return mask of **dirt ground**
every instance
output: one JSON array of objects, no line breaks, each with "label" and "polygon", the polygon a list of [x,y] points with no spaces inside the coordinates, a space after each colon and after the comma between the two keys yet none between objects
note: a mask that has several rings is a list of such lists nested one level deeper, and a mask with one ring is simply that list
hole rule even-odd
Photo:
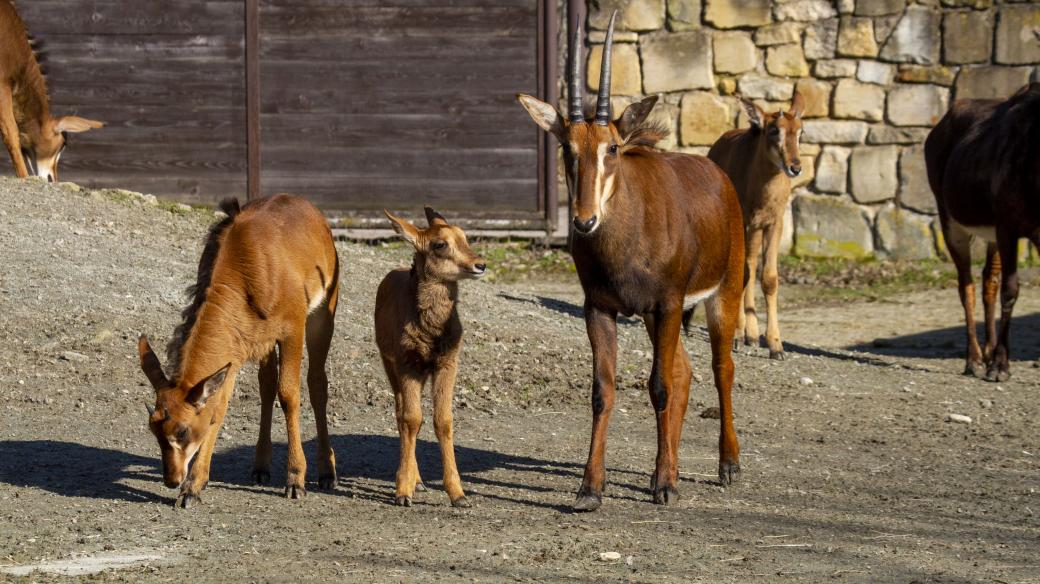
[{"label": "dirt ground", "polygon": [[[398,448],[391,399],[372,341],[371,316],[376,284],[385,272],[410,260],[405,248],[340,244],[344,289],[330,364],[332,432],[340,479],[332,494],[313,489],[303,501],[285,500],[280,486],[255,487],[248,480],[259,409],[254,367],[240,376],[201,506],[187,512],[173,509],[174,492],[161,486],[158,447],[146,427],[145,405],[152,395],[137,364],[135,340],[142,331],[162,346],[173,330],[211,214],[164,205],[126,192],[86,192],[72,186],[0,178],[0,580],[50,581],[111,567],[86,577],[96,581],[281,581],[810,582],[1040,582],[1040,368],[1040,292],[1026,286],[1015,310],[1012,379],[1000,385],[962,376],[962,322],[954,289],[926,290],[873,302],[825,303],[781,312],[789,360],[770,361],[764,348],[737,354],[736,423],[743,453],[743,482],[724,490],[716,482],[718,422],[698,415],[715,404],[705,333],[699,329],[686,342],[697,374],[681,449],[681,501],[669,507],[654,506],[647,491],[655,452],[654,423],[645,387],[651,352],[641,323],[624,319],[620,327],[619,395],[608,442],[608,493],[601,510],[587,515],[569,512],[588,448],[590,363],[576,279],[524,283],[465,282],[461,310],[467,338],[456,402],[457,461],[474,508],[453,510],[440,488],[440,461],[430,422],[421,432],[420,466],[430,491],[418,494],[412,509],[391,505]],[[284,424],[276,415],[275,483],[284,471]],[[304,433],[313,456],[313,418],[305,409]],[[971,416],[971,424],[946,422],[950,413]]]}]

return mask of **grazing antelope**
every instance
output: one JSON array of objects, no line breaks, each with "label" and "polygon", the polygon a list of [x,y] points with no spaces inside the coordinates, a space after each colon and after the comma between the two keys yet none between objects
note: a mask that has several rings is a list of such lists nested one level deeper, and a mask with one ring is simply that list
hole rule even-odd
[{"label": "grazing antelope", "polygon": [[422,424],[421,393],[427,379],[432,379],[435,432],[441,449],[444,487],[454,507],[470,507],[463,491],[454,456],[452,400],[462,342],[463,329],[457,310],[458,282],[464,279],[481,277],[487,268],[485,262],[471,251],[464,233],[431,208],[425,207],[429,228],[422,229],[385,211],[395,231],[415,248],[412,267],[392,270],[382,281],[377,292],[375,312],[375,337],[384,367],[395,396],[395,412],[400,438],[400,459],[396,479],[395,504],[410,507],[414,490],[424,490],[415,454],[417,434]]},{"label": "grazing antelope", "polygon": [[[1019,290],[1017,267],[1019,238],[1026,238],[1040,246],[1040,206],[1037,202],[1040,175],[1040,83],[1031,83],[1006,100],[957,100],[925,140],[925,156],[929,183],[936,200],[945,244],[958,272],[958,288],[965,316],[967,343],[965,375],[983,376],[992,382],[1009,379],[1009,335],[1012,312]],[[986,341],[984,350],[980,350],[975,328],[975,289],[971,271],[971,241],[975,236],[987,241],[986,261],[983,273],[983,300],[985,309]],[[996,301],[999,290],[1001,313],[999,336],[995,324]]]},{"label": "grazing antelope", "polygon": [[304,346],[309,356],[307,382],[318,431],[318,487],[332,489],[336,483],[335,459],[328,437],[326,411],[328,382],[325,366],[333,331],[339,284],[339,263],[329,227],[322,213],[305,199],[285,194],[249,202],[240,209],[237,200],[229,199],[220,204],[227,217],[211,227],[199,264],[197,281],[189,290],[191,300],[166,350],[171,374],[168,378],[144,335],[138,340],[141,366],[155,390],[155,407],[150,409],[149,426],[161,446],[164,482],[168,488],[182,487],[177,502],[186,509],[196,503],[208,481],[212,454],[240,367],[247,362],[258,362],[261,399],[261,420],[252,476],[258,485],[270,481],[272,408],[276,394],[285,416],[288,438],[288,473],[285,495],[293,500],[305,496],[306,465],[299,427],[300,377]]},{"label": "grazing antelope", "polygon": [[801,93],[796,92],[790,110],[767,114],[751,101],[740,98],[751,123],[750,128],[730,130],[717,140],[708,153],[708,157],[720,166],[731,179],[740,199],[745,227],[745,259],[748,277],[738,323],[738,335],[743,333],[745,345],[758,344],[759,330],[755,306],[754,285],[760,253],[764,255],[761,287],[767,303],[767,325],[765,338],[772,359],[784,360],[785,356],[781,339],[777,316],[778,278],[777,265],[784,215],[791,193],[791,179],[800,175],[799,143],[805,102]]},{"label": "grazing antelope", "polygon": [[0,0],[0,131],[18,177],[29,177],[26,160],[32,165],[34,174],[54,183],[58,177],[57,164],[67,143],[67,134],[83,132],[104,126],[101,122],[73,116],[55,118],[51,116],[46,84],[30,42],[26,28],[11,0]]},{"label": "grazing antelope", "polygon": [[562,146],[575,227],[571,251],[585,295],[584,314],[593,355],[592,410],[592,439],[587,463],[574,510],[592,510],[600,507],[605,484],[604,456],[607,427],[615,399],[616,315],[642,315],[655,352],[648,389],[657,420],[657,459],[650,485],[655,503],[666,504],[678,498],[678,447],[690,391],[691,368],[680,338],[684,309],[705,301],[712,354],[712,365],[721,413],[719,478],[727,485],[739,474],[739,447],[732,420],[731,393],[734,371],[731,348],[743,286],[743,229],[738,195],[723,171],[706,157],[658,151],[652,147],[666,132],[646,120],[658,97],[654,96],[628,106],[618,118],[612,119],[610,97],[613,16],[605,39],[596,114],[587,120],[582,109],[581,41],[580,22],[576,25],[569,62],[569,112],[566,118],[551,105],[522,93],[518,98],[538,126],[556,136]]}]

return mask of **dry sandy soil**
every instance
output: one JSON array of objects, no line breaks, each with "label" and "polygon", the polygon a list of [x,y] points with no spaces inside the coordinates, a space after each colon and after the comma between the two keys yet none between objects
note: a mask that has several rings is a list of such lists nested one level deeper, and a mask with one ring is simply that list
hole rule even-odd
[{"label": "dry sandy soil", "polygon": [[[461,311],[468,334],[456,404],[458,465],[474,508],[454,510],[439,487],[440,462],[430,423],[421,430],[420,465],[430,489],[409,509],[391,505],[398,448],[390,393],[378,363],[370,328],[375,286],[385,271],[409,261],[406,250],[341,243],[344,291],[331,360],[333,438],[341,480],[332,494],[312,489],[303,501],[285,500],[279,486],[255,487],[248,480],[260,409],[254,374],[242,374],[223,432],[203,504],[188,512],[173,509],[173,492],[160,484],[157,447],[144,422],[151,392],[138,368],[134,342],[142,331],[163,345],[175,325],[211,214],[168,207],[124,192],[86,192],[72,186],[0,179],[0,580],[51,581],[108,567],[89,577],[101,581],[409,581],[902,582],[1040,582],[1040,368],[1040,292],[1026,287],[1016,310],[1011,381],[995,384],[961,376],[961,318],[953,289],[896,296],[881,302],[824,305],[781,312],[789,359],[776,363],[757,347],[737,354],[736,422],[743,449],[743,482],[725,490],[715,482],[718,422],[697,415],[715,403],[703,330],[686,340],[697,375],[681,451],[682,499],[671,507],[654,506],[647,491],[655,446],[653,419],[645,388],[651,357],[642,324],[625,319],[620,327],[620,391],[608,448],[608,496],[595,514],[569,512],[588,446],[590,366],[577,282],[511,285],[467,281]],[[313,455],[313,418],[303,420],[309,455]],[[284,440],[276,450],[276,482],[284,468]],[[944,421],[949,413],[972,416],[971,425]],[[276,416],[275,437],[284,437],[284,424]],[[601,552],[618,552],[620,560],[601,560]]]}]

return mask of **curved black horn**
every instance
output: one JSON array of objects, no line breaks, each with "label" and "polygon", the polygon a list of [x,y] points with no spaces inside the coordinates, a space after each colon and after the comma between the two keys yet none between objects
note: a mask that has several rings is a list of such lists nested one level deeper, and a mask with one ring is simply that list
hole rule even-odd
[{"label": "curved black horn", "polygon": [[611,117],[610,91],[611,85],[611,60],[614,24],[617,13],[616,9],[612,14],[609,23],[602,55],[600,82],[597,104],[595,123],[604,126],[608,125]]},{"label": "curved black horn", "polygon": [[575,15],[575,22],[573,34],[570,45],[569,65],[568,69],[569,73],[568,85],[569,93],[569,121],[574,122],[584,122],[584,117],[582,103],[582,86],[584,82],[581,73],[581,46],[582,42],[581,17],[580,12]]}]

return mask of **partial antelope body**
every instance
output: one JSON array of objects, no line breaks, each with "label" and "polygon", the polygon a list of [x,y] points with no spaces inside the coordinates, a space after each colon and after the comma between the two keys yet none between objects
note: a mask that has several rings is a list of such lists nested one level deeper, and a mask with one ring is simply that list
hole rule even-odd
[{"label": "partial antelope body", "polygon": [[452,401],[463,332],[457,309],[458,282],[463,279],[481,277],[487,268],[482,259],[471,251],[464,233],[427,206],[425,211],[429,224],[428,229],[420,229],[406,221],[386,212],[395,230],[415,247],[413,266],[392,271],[382,281],[377,292],[375,312],[375,336],[384,367],[395,396],[395,413],[400,436],[400,462],[396,477],[396,504],[410,507],[415,489],[424,490],[415,455],[416,438],[423,421],[421,406],[421,392],[427,380],[432,379],[435,432],[441,449],[444,487],[454,507],[470,507],[464,494],[454,458]]},{"label": "partial antelope body", "polygon": [[658,98],[652,96],[630,106],[615,120],[610,109],[610,59],[614,21],[612,17],[607,35],[595,118],[585,119],[581,95],[580,19],[576,26],[569,64],[570,109],[566,118],[551,105],[524,94],[517,97],[538,126],[555,135],[561,142],[576,231],[570,247],[585,295],[585,320],[593,354],[592,410],[593,420],[589,457],[574,509],[593,510],[601,505],[605,484],[605,444],[608,421],[615,401],[616,315],[642,315],[655,352],[648,389],[657,419],[657,460],[650,484],[654,502],[665,504],[678,498],[678,450],[691,382],[691,367],[680,337],[684,308],[701,301],[706,304],[714,375],[721,415],[719,478],[727,485],[739,474],[739,446],[733,426],[731,396],[734,371],[731,348],[743,288],[744,250],[740,204],[731,182],[717,165],[702,156],[660,152],[652,147],[665,133],[646,120]]},{"label": "partial antelope body", "polygon": [[[967,342],[965,374],[980,376],[992,381],[1003,381],[1009,377],[1009,335],[1012,312],[1019,290],[1017,267],[1019,238],[1026,238],[1040,246],[1040,83],[1033,83],[1024,87],[1007,100],[957,100],[925,140],[925,155],[929,183],[936,199],[945,244],[957,270],[959,292],[965,315]],[[983,272],[983,300],[985,308],[986,342],[984,349],[980,349],[975,329],[975,289],[971,271],[971,241],[975,236],[987,241],[986,262]],[[999,289],[1001,304],[1000,335],[995,324],[996,300]]]},{"label": "partial antelope body", "polygon": [[200,262],[197,283],[190,289],[192,299],[166,351],[171,374],[168,378],[144,335],[139,342],[141,366],[155,389],[155,408],[150,412],[149,426],[159,443],[162,454],[164,481],[167,487],[182,487],[177,501],[186,509],[196,502],[208,481],[211,458],[240,366],[249,361],[259,362],[259,382],[261,397],[261,421],[252,476],[258,485],[270,480],[272,410],[276,394],[285,416],[288,438],[288,473],[285,495],[293,499],[304,497],[306,466],[299,425],[301,363],[305,346],[309,357],[307,383],[317,425],[319,488],[333,488],[336,481],[335,460],[328,436],[326,413],[328,382],[325,365],[332,337],[339,285],[338,257],[326,219],[318,209],[304,199],[286,194],[253,201],[240,209],[237,200],[229,199],[220,206],[228,216],[211,228]]},{"label": "partial antelope body", "polygon": [[102,127],[103,123],[74,116],[51,117],[45,80],[41,71],[24,25],[11,0],[0,0],[0,131],[18,177],[29,177],[26,159],[32,164],[34,174],[53,182],[58,179],[57,165],[67,142],[67,135]]},{"label": "partial antelope body", "polygon": [[743,333],[745,345],[759,344],[759,330],[756,312],[754,287],[759,255],[764,255],[761,286],[767,302],[767,326],[765,339],[772,358],[781,360],[785,357],[778,323],[777,306],[779,283],[777,265],[784,215],[791,193],[791,178],[800,175],[799,141],[802,130],[801,117],[806,107],[801,93],[795,93],[790,111],[781,111],[768,114],[751,101],[741,99],[751,122],[750,128],[732,130],[723,135],[710,149],[708,156],[728,174],[740,198],[745,228],[745,258],[748,276],[738,323],[738,334]]}]

